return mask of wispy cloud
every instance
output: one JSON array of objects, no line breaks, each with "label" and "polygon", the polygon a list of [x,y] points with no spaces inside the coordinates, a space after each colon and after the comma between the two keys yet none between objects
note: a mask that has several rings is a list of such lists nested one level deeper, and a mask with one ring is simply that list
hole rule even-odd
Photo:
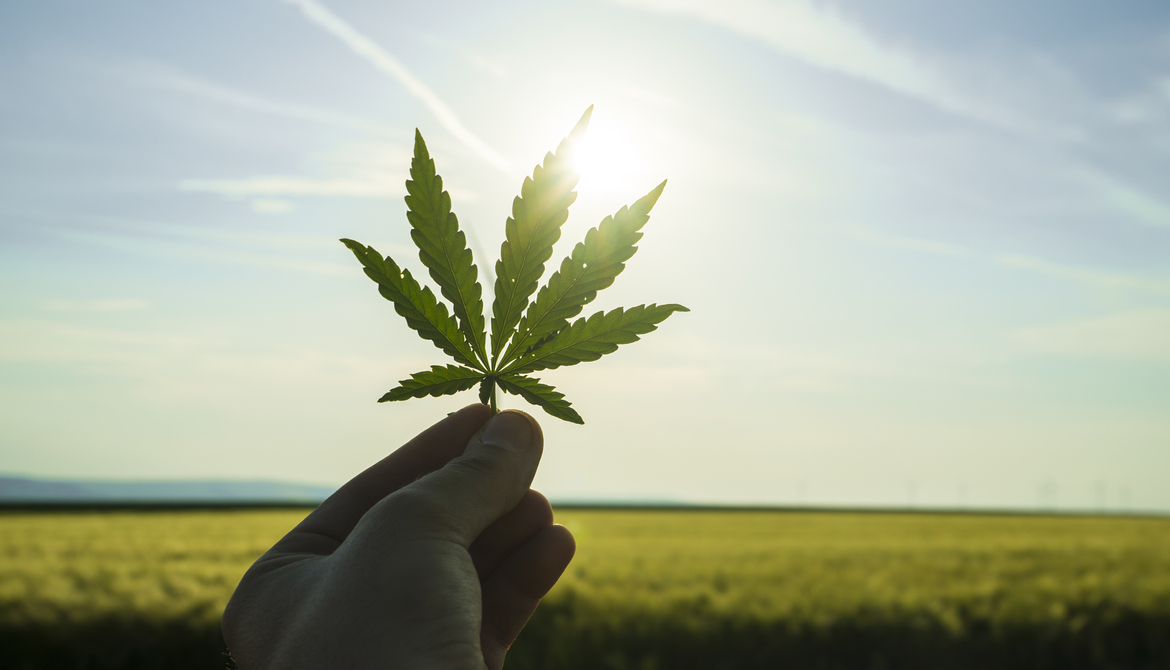
[{"label": "wispy cloud", "polygon": [[500,79],[505,79],[508,75],[507,69],[500,63],[478,52],[466,49],[465,53],[468,60],[474,68]]},{"label": "wispy cloud", "polygon": [[[406,146],[393,143],[360,142],[336,146],[326,151],[312,153],[305,158],[315,175],[261,175],[239,178],[196,178],[179,181],[179,187],[185,191],[213,193],[232,198],[313,196],[322,197],[379,198],[398,198],[406,194],[402,176],[406,173],[410,158],[410,151]],[[463,203],[475,199],[474,193],[457,189],[447,189]]]},{"label": "wispy cloud", "polygon": [[762,0],[726,0],[718,3],[701,0],[609,0],[616,3],[663,14],[687,16],[760,40],[782,51],[816,66],[861,78],[953,111],[971,114],[970,106],[959,101],[941,76],[910,51],[882,43],[858,24],[847,19],[829,7],[819,6],[807,0],[785,0],[781,2],[766,2]]},{"label": "wispy cloud", "polygon": [[307,18],[335,36],[353,51],[366,59],[381,71],[392,76],[402,84],[410,94],[424,104],[432,113],[443,127],[461,142],[484,160],[510,177],[516,172],[508,161],[469,130],[445,102],[392,55],[368,37],[361,33],[321,4],[313,0],[284,0],[289,3],[298,6]]},{"label": "wispy cloud", "polygon": [[140,299],[104,299],[100,300],[51,300],[43,302],[41,306],[45,311],[64,312],[114,312],[135,311],[147,309],[150,305],[147,301]]},{"label": "wispy cloud", "polygon": [[1170,229],[1170,206],[1146,194],[1131,187],[1115,182],[1098,184],[1107,203],[1136,221],[1151,226]]},{"label": "wispy cloud", "polygon": [[1043,353],[1077,357],[1101,357],[1165,361],[1170,361],[1170,309],[1156,308],[1150,309],[1129,311],[1098,317],[1022,329],[1015,334],[1018,340]]},{"label": "wispy cloud", "polygon": [[873,246],[910,251],[935,255],[959,257],[971,257],[976,256],[971,251],[940,241],[889,235],[868,229],[855,227],[844,230],[846,236],[859,242]]},{"label": "wispy cloud", "polygon": [[[270,232],[255,232],[122,218],[79,215],[45,215],[6,213],[1,219],[38,234],[76,244],[99,247],[150,258],[171,258],[341,276],[353,276],[361,273],[351,265],[329,261],[341,246],[334,240],[325,236]],[[403,256],[408,247],[402,245],[382,243],[380,249]],[[59,311],[78,311],[84,305],[64,302],[57,305]],[[134,303],[112,302],[103,306],[109,309],[119,307],[126,309]]]},{"label": "wispy cloud", "polygon": [[0,336],[6,344],[0,355],[0,360],[68,363],[72,362],[115,363],[137,360],[147,363],[156,362],[160,354],[188,350],[199,343],[200,339],[187,334],[159,334],[133,330],[98,328],[57,321],[26,319],[0,319]]},{"label": "wispy cloud", "polygon": [[252,207],[253,211],[263,214],[283,214],[293,211],[295,208],[294,204],[286,200],[263,198],[252,200]]},{"label": "wispy cloud", "polygon": [[698,0],[614,0],[620,3],[662,13],[691,16],[759,39],[818,66],[875,81],[896,90],[927,98],[937,97],[940,84],[935,75],[910,53],[880,43],[859,25],[848,20],[829,7],[815,5],[807,0],[788,0],[780,2],[765,2],[761,0],[731,0],[715,3]]},{"label": "wispy cloud", "polygon": [[369,176],[346,178],[320,178],[289,176],[261,176],[239,179],[189,179],[180,182],[180,188],[187,191],[215,193],[235,197],[258,196],[332,196],[382,198],[398,197],[405,194],[404,188],[399,185],[399,180],[386,177]]},{"label": "wispy cloud", "polygon": [[1062,140],[1077,136],[1078,129],[1049,119],[1039,122],[1023,112],[1024,102],[1035,98],[1037,89],[1044,89],[1046,99],[1059,78],[1050,65],[1027,62],[1017,54],[1012,55],[1014,70],[990,67],[990,63],[949,60],[930,50],[914,49],[875,34],[857,20],[842,13],[828,3],[811,0],[724,0],[716,3],[703,0],[605,0],[612,3],[666,15],[692,18],[760,41],[785,54],[819,68],[855,77],[923,102],[948,113],[986,123],[1030,137]]},{"label": "wispy cloud", "polygon": [[358,116],[296,101],[283,100],[242,90],[203,78],[165,64],[135,60],[130,62],[99,63],[85,65],[103,76],[131,86],[152,88],[181,94],[194,99],[213,102],[247,111],[364,133],[401,141],[410,140],[410,132],[405,129],[377,122]]},{"label": "wispy cloud", "polygon": [[1154,279],[1133,274],[1110,272],[1087,268],[1059,264],[1023,255],[1003,254],[995,258],[996,262],[1001,265],[1035,271],[1054,276],[1078,281],[1104,288],[1134,289],[1160,295],[1170,295],[1170,281]]},{"label": "wispy cloud", "polygon": [[426,363],[411,355],[365,356],[300,346],[282,345],[269,340],[256,340],[256,334],[235,330],[226,336],[221,328],[154,330],[103,328],[57,320],[0,318],[0,361],[65,366],[72,373],[104,377],[109,387],[114,376],[139,381],[138,396],[147,402],[200,401],[232,408],[262,387],[270,393],[293,381],[298,388],[328,386],[351,389],[355,383],[376,387],[384,383],[384,369],[416,369]]},{"label": "wispy cloud", "polygon": [[54,237],[76,243],[103,247],[150,258],[178,258],[269,269],[279,269],[340,276],[354,276],[359,273],[351,267],[343,264],[281,255],[252,250],[219,246],[199,245],[181,241],[152,239],[104,231],[69,229],[46,231]]},{"label": "wispy cloud", "polygon": [[427,45],[440,48],[446,53],[455,52],[461,54],[470,65],[476,69],[500,79],[506,79],[508,75],[507,68],[500,62],[472,49],[468,48],[462,40],[445,37],[429,31],[422,31],[417,34],[417,38]]},{"label": "wispy cloud", "polygon": [[938,241],[894,236],[868,229],[855,227],[842,230],[846,238],[873,246],[969,260],[1036,272],[1093,286],[1098,288],[1134,290],[1159,295],[1170,295],[1170,278],[1165,279],[1129,273],[1107,271],[1058,263],[1026,255],[1005,253],[992,255]]},{"label": "wispy cloud", "polygon": [[221,103],[242,109],[341,128],[363,132],[400,140],[408,138],[408,133],[402,129],[347,114],[293,102],[278,100],[241,91],[166,68],[152,67],[143,70],[143,74],[137,79],[147,84],[192,96]]}]

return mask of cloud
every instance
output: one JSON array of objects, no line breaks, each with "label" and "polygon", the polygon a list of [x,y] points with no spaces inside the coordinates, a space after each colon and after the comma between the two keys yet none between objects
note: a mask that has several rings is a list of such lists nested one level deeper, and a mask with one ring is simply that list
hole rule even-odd
[{"label": "cloud", "polygon": [[1170,308],[1153,308],[1116,313],[1106,316],[1022,329],[1016,333],[1016,339],[1042,353],[1079,357],[1101,357],[1161,361],[1170,361]]},{"label": "cloud", "polygon": [[276,100],[240,91],[166,68],[151,65],[131,69],[130,75],[134,81],[247,110],[346,129],[354,130],[400,140],[409,136],[406,130],[346,114],[293,102]]},{"label": "cloud", "polygon": [[386,198],[404,196],[406,191],[399,184],[401,180],[393,179],[388,175],[332,178],[320,178],[289,176],[262,176],[240,179],[189,179],[180,182],[180,188],[187,191],[215,193],[235,197],[258,196],[322,196],[345,197]]},{"label": "cloud", "polygon": [[151,403],[174,403],[196,400],[238,409],[240,402],[248,402],[261,389],[270,397],[292,388],[331,386],[342,389],[360,384],[381,386],[386,369],[417,369],[425,366],[416,355],[373,356],[278,344],[238,330],[226,333],[220,328],[153,330],[101,328],[55,320],[25,319],[0,319],[0,361],[64,366],[70,373],[137,380],[141,399]]},{"label": "cloud", "polygon": [[1104,288],[1122,288],[1135,289],[1160,295],[1170,295],[1170,282],[1130,274],[1109,272],[1092,269],[1057,264],[1024,255],[1004,254],[996,257],[996,262],[1001,265],[1035,271],[1050,275],[1092,284]]},{"label": "cloud", "polygon": [[928,254],[988,262],[1007,267],[1027,270],[1091,285],[1099,288],[1118,289],[1130,289],[1158,295],[1170,295],[1170,279],[1153,278],[1132,274],[1105,271],[1056,263],[1033,257],[1016,254],[1001,254],[990,256],[960,247],[937,241],[893,236],[863,228],[847,228],[842,231],[847,238],[876,247],[896,249]]},{"label": "cloud", "polygon": [[[829,348],[801,346],[789,341],[782,346],[770,344],[742,345],[730,350],[698,337],[678,334],[657,339],[654,357],[615,361],[573,372],[574,378],[594,377],[597,384],[604,386],[606,379],[621,378],[640,379],[665,390],[680,384],[721,388],[750,378],[754,388],[778,392],[794,391],[828,393],[853,390],[862,380],[879,377],[905,376],[905,370],[887,360],[863,355],[853,355]],[[549,378],[554,379],[562,373],[549,371]]]},{"label": "cloud", "polygon": [[[810,0],[725,0],[716,3],[703,0],[605,0],[612,3],[664,15],[688,17],[752,38],[813,66],[865,80],[927,104],[945,112],[1007,130],[1027,138],[1062,142],[1082,138],[1081,128],[1057,120],[1079,105],[1079,87],[1069,81],[1068,73],[1057,64],[1032,54],[984,52],[973,58],[962,54],[952,57],[942,55],[936,50],[911,49],[875,35],[860,23],[836,10],[831,4]],[[1036,119],[1025,110],[1037,107],[1044,118]]]},{"label": "cloud", "polygon": [[[411,152],[406,146],[391,143],[357,142],[337,146],[325,151],[313,153],[306,157],[311,169],[322,176],[286,175],[262,175],[240,178],[218,179],[195,178],[179,181],[179,188],[186,191],[212,193],[231,198],[298,197],[400,198],[406,194],[403,177],[409,167]],[[472,192],[448,188],[453,197],[462,202],[474,200],[476,195]],[[266,212],[273,212],[270,205]]]},{"label": "cloud", "polygon": [[348,265],[258,252],[250,250],[198,245],[188,242],[155,240],[108,232],[88,231],[72,229],[48,231],[51,235],[71,242],[91,245],[125,252],[149,258],[180,258],[268,269],[280,269],[339,276],[355,276],[359,272]]},{"label": "cloud", "polygon": [[147,367],[163,355],[172,355],[192,349],[200,343],[199,339],[188,334],[164,334],[127,330],[90,327],[61,322],[36,319],[0,319],[0,337],[6,344],[0,354],[0,360],[55,363],[118,363],[137,361]]},{"label": "cloud", "polygon": [[483,159],[511,178],[515,175],[515,170],[508,161],[467,129],[451,108],[392,55],[369,38],[358,31],[315,0],[283,0],[291,4],[298,6],[307,18],[339,39],[357,54],[363,57],[381,71],[392,76],[402,84],[410,94],[424,104],[446,130]]},{"label": "cloud", "polygon": [[293,211],[295,208],[294,204],[286,200],[270,199],[263,198],[251,201],[252,210],[258,213],[267,214],[281,214]]},{"label": "cloud", "polygon": [[[336,240],[320,235],[302,235],[279,232],[255,232],[110,217],[86,216],[39,216],[27,215],[21,218],[34,220],[37,224],[29,227],[39,234],[77,244],[106,248],[149,258],[178,258],[209,262],[341,276],[358,276],[361,271],[349,265],[320,259],[333,258],[340,247]],[[410,255],[408,246],[383,243],[379,248],[385,252]],[[123,303],[123,309],[132,303]]]},{"label": "cloud", "polygon": [[500,63],[484,55],[474,51],[469,50],[465,50],[465,55],[472,66],[481,71],[500,79],[507,78],[508,73],[506,68]]},{"label": "cloud", "polygon": [[466,47],[464,41],[460,39],[446,37],[439,34],[427,31],[420,31],[416,36],[422,43],[442,49],[444,53],[459,52],[470,65],[476,69],[491,75],[499,79],[506,79],[508,75],[507,68],[501,63],[481,53]]},{"label": "cloud", "polygon": [[766,2],[762,0],[727,0],[718,3],[701,0],[609,0],[616,3],[658,13],[692,17],[762,41],[779,50],[819,67],[868,80],[898,92],[929,102],[949,111],[973,115],[969,104],[959,100],[941,76],[910,51],[882,43],[857,24],[850,21],[830,8],[817,6],[807,0],[787,0],[780,2]]},{"label": "cloud", "polygon": [[1125,178],[1093,165],[1077,165],[1072,168],[1072,173],[1082,188],[1087,187],[1105,207],[1113,213],[1120,214],[1131,222],[1170,231],[1170,204],[1142,189],[1131,185]]},{"label": "cloud", "polygon": [[105,299],[84,301],[72,300],[51,300],[43,302],[40,307],[47,311],[70,312],[115,312],[134,311],[147,309],[150,305],[147,301],[139,299]]},{"label": "cloud", "polygon": [[873,246],[903,250],[936,255],[958,257],[970,257],[975,256],[970,251],[947,243],[931,240],[893,236],[862,228],[848,228],[844,232],[846,236],[859,242]]},{"label": "cloud", "polygon": [[1170,229],[1170,206],[1135,189],[1116,183],[1101,185],[1105,200],[1118,210],[1136,220],[1147,225]]}]

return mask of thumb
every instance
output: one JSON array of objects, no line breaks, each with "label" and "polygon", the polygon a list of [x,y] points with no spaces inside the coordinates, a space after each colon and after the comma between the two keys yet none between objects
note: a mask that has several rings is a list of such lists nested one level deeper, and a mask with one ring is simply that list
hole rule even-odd
[{"label": "thumb", "polygon": [[389,496],[390,507],[395,507],[393,499],[400,496],[409,499],[410,523],[424,524],[429,530],[449,533],[449,538],[467,548],[487,526],[514,508],[529,489],[543,452],[543,434],[537,422],[527,414],[515,410],[501,412],[490,419],[469,441],[462,455],[450,461],[443,467]]}]

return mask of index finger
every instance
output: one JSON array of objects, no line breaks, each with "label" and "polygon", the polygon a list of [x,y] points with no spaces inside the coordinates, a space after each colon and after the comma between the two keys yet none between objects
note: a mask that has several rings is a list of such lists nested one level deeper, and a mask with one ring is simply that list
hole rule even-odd
[{"label": "index finger", "polygon": [[331,554],[345,539],[367,511],[384,497],[424,475],[439,469],[452,459],[461,455],[471,438],[491,416],[490,408],[481,404],[474,404],[461,409],[435,424],[392,453],[350,480],[322,503],[273,547],[272,552],[323,555]]}]

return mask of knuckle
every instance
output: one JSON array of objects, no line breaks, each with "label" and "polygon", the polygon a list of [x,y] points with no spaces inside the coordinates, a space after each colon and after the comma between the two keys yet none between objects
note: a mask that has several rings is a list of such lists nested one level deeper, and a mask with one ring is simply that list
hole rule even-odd
[{"label": "knuckle", "polygon": [[374,510],[375,518],[372,525],[380,527],[383,533],[394,535],[403,534],[416,539],[429,538],[439,540],[451,540],[452,532],[460,529],[461,520],[448,503],[442,491],[436,490],[430,482],[420,481],[401,489],[381,501]]},{"label": "knuckle", "polygon": [[554,512],[550,503],[544,495],[535,490],[529,489],[524,495],[521,501],[521,505],[524,505],[532,519],[541,526],[545,526],[552,525],[554,521]]},{"label": "knuckle", "polygon": [[463,456],[453,461],[449,465],[456,475],[462,475],[477,479],[498,477],[508,472],[508,465],[501,459],[486,453],[476,453]]},{"label": "knuckle", "polygon": [[432,521],[436,515],[436,506],[435,496],[416,483],[399,490],[380,501],[375,508],[375,514],[379,521],[394,527],[411,527]]}]

